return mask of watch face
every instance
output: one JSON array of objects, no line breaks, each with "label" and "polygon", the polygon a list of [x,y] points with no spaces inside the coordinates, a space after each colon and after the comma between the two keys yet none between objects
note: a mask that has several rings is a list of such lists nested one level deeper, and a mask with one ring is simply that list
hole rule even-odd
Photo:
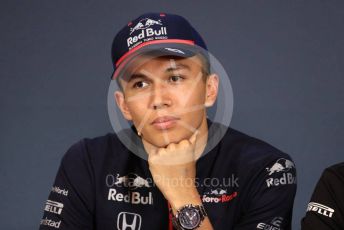
[{"label": "watch face", "polygon": [[181,210],[178,217],[180,225],[184,228],[187,229],[192,229],[197,228],[201,220],[200,215],[198,209],[191,207],[186,207]]}]

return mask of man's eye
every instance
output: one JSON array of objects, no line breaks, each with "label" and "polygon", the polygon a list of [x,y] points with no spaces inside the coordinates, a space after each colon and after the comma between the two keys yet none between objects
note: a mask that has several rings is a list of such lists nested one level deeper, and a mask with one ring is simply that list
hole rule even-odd
[{"label": "man's eye", "polygon": [[168,79],[172,82],[177,82],[183,80],[184,78],[180,76],[172,76]]},{"label": "man's eye", "polygon": [[135,88],[142,88],[148,85],[147,83],[143,81],[140,81],[133,84],[134,89]]}]

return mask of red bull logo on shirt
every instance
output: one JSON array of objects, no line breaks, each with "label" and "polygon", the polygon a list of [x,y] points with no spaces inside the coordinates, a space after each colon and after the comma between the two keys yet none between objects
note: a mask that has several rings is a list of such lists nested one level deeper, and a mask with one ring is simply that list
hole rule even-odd
[{"label": "red bull logo on shirt", "polygon": [[127,203],[136,204],[153,205],[153,197],[152,192],[142,191],[132,191],[137,189],[144,190],[152,187],[150,178],[146,179],[142,177],[135,173],[130,173],[121,176],[117,172],[116,177],[112,174],[107,175],[106,182],[108,187],[113,187],[114,185],[118,189],[110,188],[108,194],[108,200]]},{"label": "red bull logo on shirt", "polygon": [[149,192],[147,196],[145,196],[138,192],[135,192],[127,191],[127,193],[121,193],[116,190],[117,189],[111,188],[110,187],[108,194],[108,200],[120,202],[135,204],[152,205],[153,205],[153,196],[151,192]]},{"label": "red bull logo on shirt", "polygon": [[107,183],[109,187],[115,186],[120,187],[126,187],[131,189],[132,190],[139,188],[144,187],[148,188],[151,187],[151,181],[140,176],[135,173],[130,173],[126,175],[120,176],[121,175],[117,173],[116,177],[115,177],[111,174],[107,176]]},{"label": "red bull logo on shirt", "polygon": [[[269,167],[265,169],[269,172],[268,175],[273,177],[271,177],[267,179],[266,180],[267,187],[272,187],[276,186],[292,184],[296,184],[296,177],[294,172],[295,168],[295,164],[291,161],[287,159],[281,158],[280,158],[270,167]],[[277,178],[272,176],[273,174],[280,175],[275,173],[281,173],[279,172],[283,172],[282,176]]]},{"label": "red bull logo on shirt", "polygon": [[285,172],[290,170],[291,169],[295,168],[295,164],[291,161],[287,159],[281,158],[277,160],[271,168],[266,168],[266,169],[269,173],[269,175],[272,175],[273,173],[280,172]]}]

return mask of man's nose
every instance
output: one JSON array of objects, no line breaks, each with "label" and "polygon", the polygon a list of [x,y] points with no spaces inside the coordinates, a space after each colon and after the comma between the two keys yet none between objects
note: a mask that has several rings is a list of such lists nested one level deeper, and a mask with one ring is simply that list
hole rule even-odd
[{"label": "man's nose", "polygon": [[166,83],[162,82],[154,85],[151,96],[151,108],[155,110],[171,106],[172,102],[170,97],[170,93],[168,88],[166,87]]}]

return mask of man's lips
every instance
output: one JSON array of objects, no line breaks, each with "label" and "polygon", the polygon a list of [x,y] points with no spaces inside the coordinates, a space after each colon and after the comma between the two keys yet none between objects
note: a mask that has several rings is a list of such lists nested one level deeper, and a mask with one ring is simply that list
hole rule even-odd
[{"label": "man's lips", "polygon": [[151,123],[155,128],[162,129],[168,129],[174,126],[179,119],[179,118],[171,116],[162,116],[164,117],[159,117],[153,120],[153,122]]}]

